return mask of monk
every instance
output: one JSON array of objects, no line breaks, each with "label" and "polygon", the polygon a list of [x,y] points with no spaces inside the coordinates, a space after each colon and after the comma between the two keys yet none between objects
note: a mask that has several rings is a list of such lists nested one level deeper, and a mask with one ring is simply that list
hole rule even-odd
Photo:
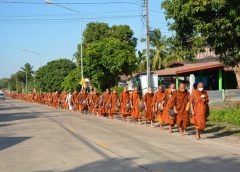
[{"label": "monk", "polygon": [[85,113],[83,112],[87,113],[88,109],[88,101],[87,103],[88,94],[84,88],[81,92],[81,96],[79,98],[79,108],[80,112]]},{"label": "monk", "polygon": [[165,123],[169,125],[169,133],[173,133],[172,128],[175,124],[175,118],[169,115],[169,110],[173,107],[172,103],[174,102],[171,101],[174,94],[176,90],[175,88],[175,84],[171,84],[169,89],[167,90],[166,91],[166,97],[165,99],[163,111],[162,118],[163,123]]},{"label": "monk", "polygon": [[162,85],[161,87],[161,84],[158,88],[158,90],[154,95],[153,101],[154,105],[154,111],[157,115],[157,119],[160,125],[160,129],[164,128],[163,127],[162,115],[163,113],[163,108],[166,96],[165,90],[164,92]]},{"label": "monk", "polygon": [[102,103],[99,108],[98,110],[98,114],[101,116],[103,116],[107,115],[106,109],[105,106],[109,99],[110,95],[109,89],[105,89],[107,90],[103,93],[102,98]]},{"label": "monk", "polygon": [[113,115],[116,115],[117,111],[117,105],[118,95],[115,88],[114,88],[112,93],[111,94],[107,103],[111,104],[110,105],[110,109],[106,112],[108,113],[108,117],[111,119],[113,119]]},{"label": "monk", "polygon": [[148,91],[144,96],[144,101],[145,109],[144,113],[145,117],[145,126],[147,126],[147,121],[150,121],[151,123],[151,127],[153,127],[154,116],[153,107],[154,103],[153,105],[153,100],[154,94],[152,92],[152,88],[150,87],[149,86]]},{"label": "monk", "polygon": [[140,95],[138,91],[138,89],[139,88],[135,87],[133,93],[131,95],[131,99],[132,107],[131,114],[135,124],[136,123],[137,119],[139,124],[141,123],[141,119],[142,113],[139,109],[139,104],[141,101]]},{"label": "monk", "polygon": [[95,108],[99,97],[97,93],[97,89],[95,88],[94,88],[92,94],[89,94],[88,99],[89,105],[88,103],[88,108],[92,115],[95,114]]},{"label": "monk", "polygon": [[62,94],[62,102],[61,100],[62,104],[62,109],[66,109],[64,110],[68,109],[68,103],[66,102],[67,94],[65,90]]},{"label": "monk", "polygon": [[72,100],[71,101],[73,105],[73,110],[76,111],[78,110],[79,103],[78,96],[78,92],[75,90],[72,95],[71,98]]},{"label": "monk", "polygon": [[59,97],[60,95],[58,91],[56,91],[53,97],[53,104],[54,102],[53,107],[56,109],[58,109],[58,107],[59,103],[58,105],[59,101],[58,103]]},{"label": "monk", "polygon": [[92,104],[92,109],[91,107],[92,113],[93,114],[95,114],[96,116],[97,112],[97,106],[99,99],[99,93],[98,95],[97,90],[98,89],[94,88],[93,93],[91,98],[92,100],[92,102],[90,101]]},{"label": "monk", "polygon": [[189,93],[186,89],[186,87],[184,83],[180,83],[179,87],[179,91],[178,89],[173,96],[172,100],[171,100],[173,105],[176,107],[174,107],[176,110],[176,124],[179,129],[180,133],[182,136],[186,133],[185,129],[186,129],[189,123],[189,114],[188,110],[186,110],[187,105],[189,101]]},{"label": "monk", "polygon": [[122,117],[122,121],[124,121],[125,123],[126,119],[125,119],[127,116],[127,121],[128,123],[130,119],[129,118],[130,114],[131,116],[131,108],[130,99],[130,95],[127,89],[127,87],[124,87],[124,89],[122,93],[121,92],[120,101],[120,108],[121,106],[120,110]]},{"label": "monk", "polygon": [[201,134],[204,130],[206,126],[206,119],[209,113],[209,108],[208,103],[209,101],[207,92],[204,89],[204,85],[201,81],[197,86],[197,89],[193,91],[190,97],[190,101],[192,114],[192,123],[195,127],[196,131],[196,138],[198,141],[201,137]]}]

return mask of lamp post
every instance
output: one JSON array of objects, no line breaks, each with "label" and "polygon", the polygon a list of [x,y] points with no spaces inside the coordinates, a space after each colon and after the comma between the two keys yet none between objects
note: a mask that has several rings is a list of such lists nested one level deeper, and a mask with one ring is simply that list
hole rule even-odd
[{"label": "lamp post", "polygon": [[55,5],[57,6],[65,9],[76,13],[80,15],[81,29],[81,45],[80,43],[81,47],[81,54],[80,52],[81,56],[81,79],[82,79],[84,78],[83,73],[83,44],[82,29],[82,17],[80,12],[71,8],[64,6],[60,4],[54,2],[50,0],[45,0],[45,2],[46,4]]}]

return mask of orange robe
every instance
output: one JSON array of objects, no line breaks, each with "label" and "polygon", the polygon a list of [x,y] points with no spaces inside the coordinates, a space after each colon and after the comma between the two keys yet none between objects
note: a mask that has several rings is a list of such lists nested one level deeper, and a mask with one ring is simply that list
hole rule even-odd
[{"label": "orange robe", "polygon": [[144,103],[146,104],[147,110],[144,111],[145,119],[149,121],[153,121],[154,119],[153,105],[153,101],[154,95],[153,93],[146,93],[144,97]]},{"label": "orange robe", "polygon": [[169,117],[168,110],[172,108],[174,105],[173,106],[173,101],[171,101],[173,96],[175,92],[171,92],[171,91],[169,88],[166,92],[166,97],[163,110],[162,119],[163,123],[166,123],[173,126],[175,125],[175,120],[171,119],[169,119]]},{"label": "orange robe", "polygon": [[158,104],[163,103],[164,99],[165,101],[166,93],[164,91],[160,92],[161,91],[157,91],[154,95],[153,101],[154,107],[156,103],[157,105],[157,107],[155,107],[155,111],[157,115],[157,118],[158,122],[162,124],[163,123],[162,118],[162,116],[163,112],[161,112],[156,108],[158,108]]},{"label": "orange robe", "polygon": [[176,93],[174,94],[172,99],[171,99],[173,107],[175,104],[176,108],[177,112],[178,112],[176,116],[176,123],[178,127],[182,127],[183,129],[187,129],[186,128],[189,123],[189,113],[190,112],[186,111],[186,107],[188,103],[189,98],[189,94],[188,91],[180,92],[182,91],[176,91]]},{"label": "orange robe", "polygon": [[76,92],[75,91],[72,95],[71,99],[73,100],[71,100],[73,104],[73,107],[74,111],[78,110],[79,101],[78,97],[78,93]]},{"label": "orange robe", "polygon": [[128,91],[126,92],[122,92],[121,96],[120,97],[120,102],[121,106],[120,111],[123,117],[124,116],[125,118],[125,116],[129,116],[131,114],[131,110],[128,110],[126,107],[127,104],[130,103],[130,96]]},{"label": "orange robe", "polygon": [[92,101],[93,94],[88,94],[87,101],[88,99],[88,109],[91,113],[93,110],[92,111],[93,108],[93,99]]},{"label": "orange robe", "polygon": [[107,112],[105,108],[106,103],[109,101],[110,94],[105,92],[104,91],[103,96],[104,96],[102,105],[99,107],[99,111],[98,111],[100,115],[104,116],[104,114],[105,116]]},{"label": "orange robe", "polygon": [[134,120],[135,119],[141,119],[142,112],[139,111],[139,104],[141,100],[140,97],[139,93],[136,91],[135,91],[131,94],[131,98],[132,106],[133,107],[131,113],[131,114]]},{"label": "orange robe", "polygon": [[78,102],[80,102],[79,107],[80,111],[87,110],[88,110],[87,105],[84,105],[82,104],[84,100],[85,101],[87,99],[88,95],[88,93],[81,93],[81,96],[79,98],[80,101]]},{"label": "orange robe", "polygon": [[117,93],[112,93],[109,98],[108,103],[112,104],[111,105],[111,107],[108,111],[108,114],[111,116],[117,113],[117,101],[118,97]]},{"label": "orange robe", "polygon": [[61,106],[65,109],[68,109],[68,103],[66,102],[67,94],[68,93],[63,93],[62,99],[63,105]]},{"label": "orange robe", "polygon": [[93,113],[97,112],[97,104],[99,100],[99,96],[100,97],[97,93],[93,93],[92,98],[93,105],[92,108],[92,112],[95,112]]},{"label": "orange robe", "polygon": [[[192,123],[195,127],[196,128],[200,130],[204,130],[206,126],[206,119],[209,108],[208,105],[209,100],[207,92],[205,91],[202,92],[198,90],[194,90],[191,95],[190,98],[190,103],[194,104],[193,105],[194,115],[192,117]],[[202,101],[202,97],[200,97],[204,95],[205,102]]]}]

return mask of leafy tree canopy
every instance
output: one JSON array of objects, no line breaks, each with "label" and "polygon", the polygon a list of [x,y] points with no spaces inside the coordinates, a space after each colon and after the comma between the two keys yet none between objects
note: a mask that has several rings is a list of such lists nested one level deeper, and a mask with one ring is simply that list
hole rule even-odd
[{"label": "leafy tree canopy", "polygon": [[[166,18],[170,20],[169,25],[171,30],[173,30],[176,32],[175,41],[175,46],[179,48],[187,58],[192,58],[195,53],[202,50],[204,45],[209,45],[214,50],[217,55],[219,55],[219,59],[227,65],[233,66],[236,76],[240,76],[240,70],[238,64],[240,61],[240,12],[239,8],[240,6],[240,0],[171,0],[165,0],[162,5],[166,12]],[[240,77],[238,77],[238,85],[240,88]]]},{"label": "leafy tree canopy", "polygon": [[[115,25],[111,27],[106,23],[93,23],[88,23],[83,35],[84,37],[83,42],[84,52],[83,50],[84,64],[84,76],[89,77],[94,86],[103,89],[116,85],[118,80],[119,75],[124,74],[131,74],[131,72],[135,70],[137,63],[135,52],[136,45],[138,40],[133,36],[134,34],[130,27],[126,25]],[[75,56],[78,60],[79,63],[81,48],[78,44],[78,50],[75,54]]]},{"label": "leafy tree canopy", "polygon": [[57,59],[59,60],[54,60],[50,62],[49,62],[44,66],[43,66],[36,71],[36,79],[38,86],[41,90],[41,91],[48,92],[52,92],[57,91],[62,89],[61,85],[64,80],[64,79],[68,74],[70,71],[76,68],[76,66],[71,60],[67,59]]},{"label": "leafy tree canopy", "polygon": [[77,90],[79,91],[81,87],[79,83],[81,79],[81,77],[80,68],[78,68],[80,67],[76,68],[69,72],[69,73],[64,79],[64,80],[61,85],[63,90],[68,91],[72,91]]}]

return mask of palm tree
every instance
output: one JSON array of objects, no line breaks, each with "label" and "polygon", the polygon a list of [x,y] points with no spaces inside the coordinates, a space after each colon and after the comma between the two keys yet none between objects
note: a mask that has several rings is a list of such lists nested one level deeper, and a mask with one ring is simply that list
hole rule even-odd
[{"label": "palm tree", "polygon": [[34,67],[30,65],[32,64],[26,63],[23,68],[22,66],[21,69],[25,74],[26,72],[29,79],[32,78],[32,74],[34,73],[33,68]]},{"label": "palm tree", "polygon": [[25,92],[28,92],[29,88],[28,90],[29,85],[31,88],[33,83],[32,82],[33,78],[32,74],[35,72],[31,69],[33,69],[33,65],[32,67],[29,63],[27,63],[23,66],[25,67],[21,67],[21,71],[25,73]]},{"label": "palm tree", "polygon": [[146,62],[147,64],[146,59],[145,52],[144,51],[140,52],[142,51],[138,51],[138,67],[137,72],[141,72],[146,71]]},{"label": "palm tree", "polygon": [[[151,30],[149,33],[150,47],[151,45],[150,52],[150,64],[151,70],[155,70],[162,69],[165,67],[163,62],[164,60],[167,56],[167,48],[166,43],[167,45],[166,37],[163,37],[161,33],[160,29],[153,29],[155,30]],[[146,40],[144,39],[142,39],[142,42]]]}]

